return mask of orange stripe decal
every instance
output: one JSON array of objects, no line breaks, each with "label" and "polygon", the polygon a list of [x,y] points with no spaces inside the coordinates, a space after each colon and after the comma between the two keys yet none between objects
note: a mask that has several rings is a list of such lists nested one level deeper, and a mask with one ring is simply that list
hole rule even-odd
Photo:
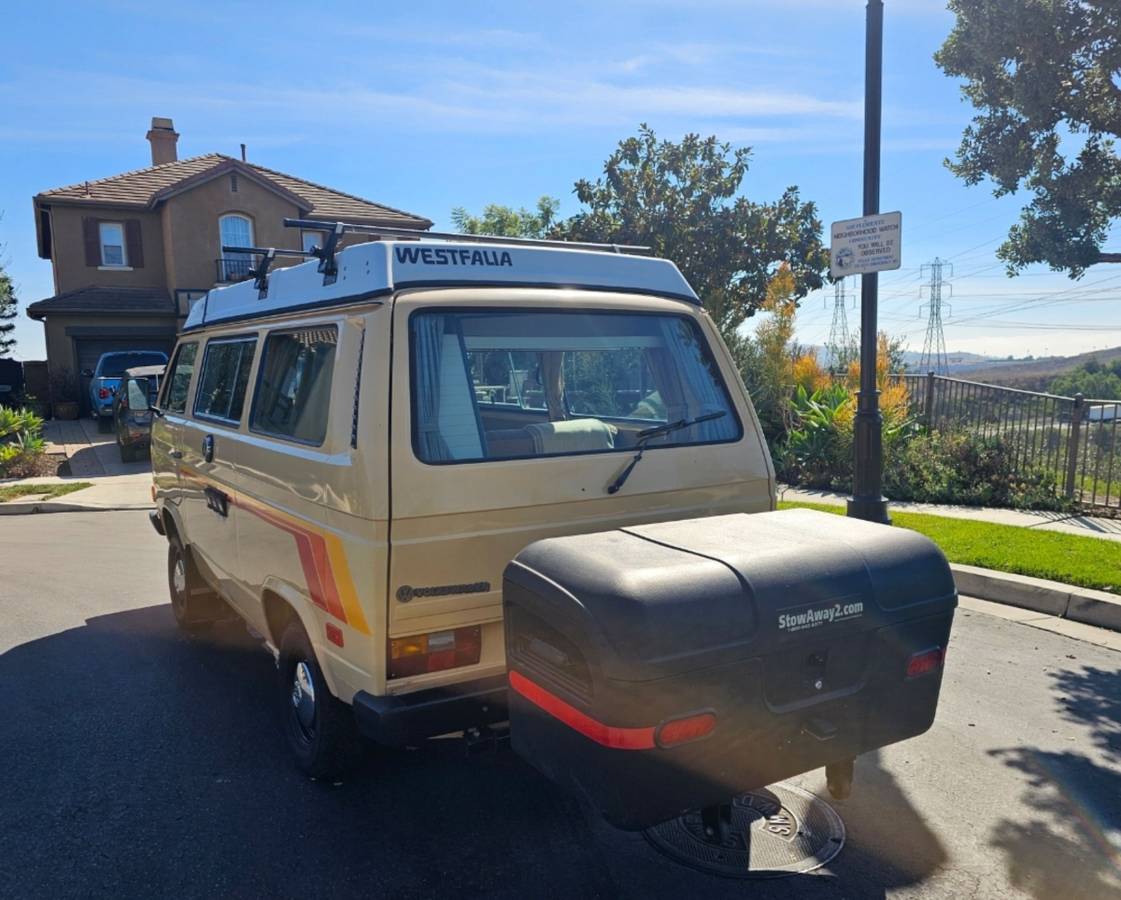
[{"label": "orange stripe decal", "polygon": [[[333,617],[364,634],[369,634],[370,630],[357,599],[356,592],[347,565],[345,550],[336,535],[320,532],[294,516],[243,495],[229,496],[229,504],[246,511],[292,536],[296,545],[297,555],[312,602]],[[205,486],[215,484],[192,468],[182,467],[181,475],[188,480]]]}]

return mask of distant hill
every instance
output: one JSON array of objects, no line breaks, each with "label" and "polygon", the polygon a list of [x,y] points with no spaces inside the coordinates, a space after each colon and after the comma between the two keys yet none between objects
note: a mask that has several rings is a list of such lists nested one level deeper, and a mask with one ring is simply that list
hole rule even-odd
[{"label": "distant hill", "polygon": [[988,383],[1031,390],[1045,390],[1050,381],[1056,376],[1075,369],[1092,360],[1105,364],[1121,357],[1121,346],[1109,349],[1089,352],[1067,357],[1050,357],[1027,360],[1002,361],[992,360],[985,363],[960,368],[950,374]]}]

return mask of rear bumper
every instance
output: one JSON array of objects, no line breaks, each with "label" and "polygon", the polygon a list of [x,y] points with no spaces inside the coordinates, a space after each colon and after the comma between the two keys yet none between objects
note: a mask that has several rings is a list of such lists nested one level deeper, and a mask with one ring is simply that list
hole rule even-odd
[{"label": "rear bumper", "polygon": [[484,679],[397,696],[374,696],[361,691],[353,699],[354,714],[360,731],[375,742],[392,746],[405,746],[417,744],[428,738],[473,727],[505,721],[507,717],[507,680],[505,674]]}]

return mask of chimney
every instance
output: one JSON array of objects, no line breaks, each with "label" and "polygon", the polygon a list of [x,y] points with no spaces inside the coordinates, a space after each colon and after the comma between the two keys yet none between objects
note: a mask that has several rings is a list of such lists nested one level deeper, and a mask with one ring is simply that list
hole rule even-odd
[{"label": "chimney", "polygon": [[151,128],[146,136],[151,146],[152,164],[157,165],[177,161],[177,156],[176,146],[179,135],[174,130],[171,118],[153,117],[151,121]]}]

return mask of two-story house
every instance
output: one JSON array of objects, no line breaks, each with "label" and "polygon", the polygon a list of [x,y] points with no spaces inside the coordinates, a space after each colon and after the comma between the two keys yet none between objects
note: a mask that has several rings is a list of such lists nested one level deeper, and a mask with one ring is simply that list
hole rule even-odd
[{"label": "two-story house", "polygon": [[[147,137],[151,145],[152,167],[42,192],[33,197],[39,256],[52,261],[55,295],[28,305],[28,315],[44,323],[48,362],[52,374],[92,369],[103,352],[124,349],[169,349],[191,305],[214,285],[245,278],[253,262],[249,256],[222,252],[223,245],[309,248],[324,241],[321,232],[298,233],[283,226],[284,217],[312,218],[421,229],[432,227],[430,220],[236,158],[215,153],[179,160],[176,149],[178,137],[169,118],[153,118]],[[277,259],[276,266],[296,264],[298,258]],[[83,380],[80,393],[85,414],[86,392]],[[361,238],[348,234],[347,243]]]}]

